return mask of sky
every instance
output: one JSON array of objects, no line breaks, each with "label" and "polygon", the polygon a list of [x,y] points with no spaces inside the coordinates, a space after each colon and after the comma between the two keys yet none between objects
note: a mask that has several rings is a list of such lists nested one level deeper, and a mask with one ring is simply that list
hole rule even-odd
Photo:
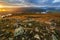
[{"label": "sky", "polygon": [[60,0],[54,0],[53,3],[58,2],[60,2]]},{"label": "sky", "polygon": [[45,6],[60,6],[60,0],[0,0],[1,1],[6,2],[12,5],[16,5],[23,6],[35,6],[33,7],[38,6],[36,7]]}]

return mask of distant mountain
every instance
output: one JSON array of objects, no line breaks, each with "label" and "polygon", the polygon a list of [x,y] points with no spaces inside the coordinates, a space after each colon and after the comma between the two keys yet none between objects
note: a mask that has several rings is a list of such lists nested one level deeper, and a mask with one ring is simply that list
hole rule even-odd
[{"label": "distant mountain", "polygon": [[24,8],[23,12],[45,12],[46,10],[42,8],[35,7],[31,7],[29,8]]},{"label": "distant mountain", "polygon": [[60,12],[60,9],[58,9],[54,7],[38,7],[40,8],[36,7],[29,7],[31,8],[27,7],[29,8],[24,8],[23,12],[46,12],[46,11],[50,12],[48,11],[53,12],[51,11],[56,12],[54,11],[59,12]]}]

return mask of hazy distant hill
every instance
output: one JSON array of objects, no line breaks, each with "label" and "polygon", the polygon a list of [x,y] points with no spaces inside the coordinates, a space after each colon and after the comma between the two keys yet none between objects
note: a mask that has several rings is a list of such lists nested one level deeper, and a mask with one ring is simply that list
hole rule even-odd
[{"label": "hazy distant hill", "polygon": [[29,7],[27,8],[23,8],[23,12],[43,12],[50,11],[54,11],[59,12],[60,10],[60,9],[58,9],[55,7]]}]

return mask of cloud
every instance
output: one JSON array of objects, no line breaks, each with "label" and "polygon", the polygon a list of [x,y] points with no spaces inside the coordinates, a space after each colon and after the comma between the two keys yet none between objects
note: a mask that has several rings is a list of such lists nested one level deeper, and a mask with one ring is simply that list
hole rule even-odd
[{"label": "cloud", "polygon": [[11,3],[15,3],[19,4],[17,3],[22,4],[20,3],[24,4],[22,3],[27,4],[40,4],[48,2],[50,0],[1,0],[3,1]]},{"label": "cloud", "polygon": [[60,0],[54,0],[53,3],[60,2]]},{"label": "cloud", "polygon": [[60,2],[60,0],[0,0],[1,1],[7,2],[8,3],[12,5],[15,5],[27,7],[41,7],[52,6],[50,5],[54,6],[51,4],[53,4],[57,2]]}]

